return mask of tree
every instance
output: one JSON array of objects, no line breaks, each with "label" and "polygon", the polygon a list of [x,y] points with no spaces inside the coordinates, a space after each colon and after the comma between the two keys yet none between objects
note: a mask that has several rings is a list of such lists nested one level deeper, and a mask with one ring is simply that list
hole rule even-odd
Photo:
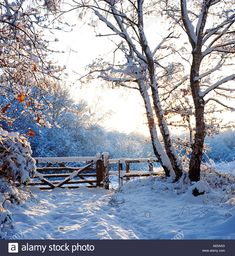
[{"label": "tree", "polygon": [[[165,118],[159,96],[159,86],[157,80],[156,68],[159,64],[156,54],[171,37],[171,34],[167,35],[157,44],[155,48],[151,49],[148,42],[145,29],[145,19],[152,11],[156,4],[149,1],[145,5],[143,0],[135,2],[129,0],[125,1],[110,1],[92,1],[80,2],[74,1],[74,5],[73,9],[77,9],[82,8],[82,12],[86,9],[91,10],[93,15],[100,21],[105,24],[110,31],[105,34],[99,34],[99,36],[113,36],[116,47],[113,60],[109,62],[102,59],[95,61],[90,67],[91,71],[90,74],[99,73],[98,77],[115,85],[138,90],[143,99],[153,148],[155,154],[158,158],[167,176],[175,175],[177,179],[181,177],[183,170],[181,162],[177,156]],[[157,125],[160,129],[163,141],[162,146],[157,130]]]},{"label": "tree", "polygon": [[[69,9],[63,12],[66,13],[75,9],[80,9],[80,17],[89,14],[85,10],[90,10],[93,27],[98,22],[103,23],[108,29],[97,32],[97,36],[109,36],[116,47],[113,52],[113,58],[109,60],[101,58],[96,60],[89,66],[90,71],[86,78],[91,79],[98,73],[98,77],[115,86],[121,86],[139,91],[143,99],[154,153],[158,158],[167,176],[174,172],[177,180],[183,173],[182,162],[177,155],[168,127],[172,125],[187,126],[189,130],[189,142],[187,146],[191,148],[189,166],[189,178],[193,181],[199,180],[205,138],[208,127],[213,128],[218,124],[214,117],[205,115],[221,110],[216,104],[229,109],[233,109],[221,98],[230,98],[233,92],[232,83],[234,79],[234,72],[229,73],[234,62],[234,10],[230,1],[208,0],[188,2],[188,7],[186,0],[176,1],[147,1],[140,0],[134,2],[130,0],[78,1],[71,0]],[[149,42],[146,24],[153,18],[164,13],[173,18],[173,23],[168,19],[164,24],[167,34],[161,36],[161,40],[153,46]],[[178,25],[185,31],[191,48],[183,45],[187,38],[179,33]],[[180,116],[180,121],[173,120],[176,115]],[[162,136],[158,136],[157,126]],[[186,63],[180,63],[183,59]]]},{"label": "tree", "polygon": [[[194,108],[191,112],[195,118],[195,129],[190,129],[193,131],[192,140],[192,149],[189,166],[189,176],[192,181],[198,181],[200,178],[201,163],[203,154],[205,137],[207,133],[207,129],[209,125],[207,113],[217,112],[222,111],[220,107],[232,110],[235,109],[229,105],[228,99],[234,98],[234,85],[235,75],[233,69],[234,65],[235,43],[235,11],[230,1],[208,0],[188,2],[185,0],[180,0],[180,7],[174,2],[166,1],[165,9],[167,14],[181,27],[186,34],[191,48],[184,48],[185,52],[180,51],[183,56],[191,55],[188,62],[190,66],[189,77],[189,92]],[[188,107],[186,113],[190,113]],[[213,128],[215,123],[211,122]]]},{"label": "tree", "polygon": [[62,68],[48,60],[48,54],[52,52],[49,48],[49,42],[43,35],[43,30],[46,25],[47,19],[45,11],[45,7],[33,4],[25,0],[12,1],[10,0],[5,0],[0,2],[0,90],[0,95],[5,98],[0,107],[0,120],[5,120],[10,122],[15,121],[10,119],[7,114],[13,102],[17,101],[23,105],[22,111],[27,111],[36,112],[36,110],[41,108],[42,102],[38,102],[39,95],[36,100],[31,96],[32,90],[36,85],[41,91],[48,91],[52,90],[58,86],[59,79],[61,75]]}]

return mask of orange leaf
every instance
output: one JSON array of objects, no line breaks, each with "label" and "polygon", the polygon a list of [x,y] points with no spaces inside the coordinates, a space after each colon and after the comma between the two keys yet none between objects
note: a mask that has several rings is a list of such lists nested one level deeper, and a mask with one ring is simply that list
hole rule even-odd
[{"label": "orange leaf", "polygon": [[26,104],[27,107],[30,107],[31,106],[31,102],[29,100]]},{"label": "orange leaf", "polygon": [[7,104],[6,106],[1,109],[2,114],[3,113],[7,113],[5,112],[10,108],[11,104]]},{"label": "orange leaf", "polygon": [[36,135],[34,131],[30,128],[27,133],[27,136],[34,137],[36,136],[34,135]]},{"label": "orange leaf", "polygon": [[36,64],[32,64],[32,71],[37,71],[37,65]]},{"label": "orange leaf", "polygon": [[21,103],[24,102],[26,97],[25,94],[21,93],[17,96],[18,103],[19,102]]},{"label": "orange leaf", "polygon": [[9,121],[6,123],[10,126],[14,125],[13,124],[13,121]]},{"label": "orange leaf", "polygon": [[36,121],[37,123],[41,123],[40,122],[41,118],[40,120],[40,116],[41,115],[37,114]]}]

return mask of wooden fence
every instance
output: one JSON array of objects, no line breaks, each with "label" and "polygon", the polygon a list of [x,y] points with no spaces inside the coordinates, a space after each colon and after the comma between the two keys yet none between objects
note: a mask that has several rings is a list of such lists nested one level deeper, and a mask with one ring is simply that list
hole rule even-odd
[{"label": "wooden fence", "polygon": [[[118,179],[119,187],[122,186],[124,181],[130,180],[130,178],[138,177],[142,177],[153,176],[158,175],[158,173],[154,172],[153,165],[155,162],[159,162],[157,158],[122,158],[120,159],[110,159],[109,162],[110,166],[112,164],[117,165],[118,173]],[[144,168],[146,169],[142,171],[138,170],[134,170],[131,168],[132,164],[141,164],[139,163],[144,163],[148,165],[148,168]]]},{"label": "wooden fence", "polygon": [[[36,186],[43,190],[45,189],[66,188],[78,188],[82,186],[91,187],[104,187],[105,189],[109,189],[109,179],[112,174],[118,176],[118,180],[119,186],[122,186],[124,181],[134,177],[144,177],[158,174],[153,171],[153,163],[158,162],[157,158],[126,158],[110,159],[108,153],[103,153],[90,157],[36,157],[37,169],[34,176],[29,183],[30,186]],[[139,163],[144,163],[148,165],[147,171],[135,171],[131,168],[133,164],[137,164]],[[112,169],[116,169],[116,171],[111,171]]]}]

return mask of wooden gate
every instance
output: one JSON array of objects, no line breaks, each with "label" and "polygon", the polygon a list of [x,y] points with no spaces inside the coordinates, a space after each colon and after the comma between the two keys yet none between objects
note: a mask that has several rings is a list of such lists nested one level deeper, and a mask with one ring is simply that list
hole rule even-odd
[{"label": "wooden gate", "polygon": [[107,189],[109,188],[108,175],[108,153],[104,153],[102,154],[98,154],[94,157],[41,157],[35,158],[37,165],[37,169],[34,176],[28,184],[28,185],[37,187],[43,190],[47,189],[64,188],[78,188],[84,186],[92,188],[93,187],[103,187]]},{"label": "wooden gate", "polygon": [[[109,180],[110,176],[118,176],[118,183],[120,188],[123,184],[123,181],[127,181],[135,177],[143,177],[160,175],[153,170],[153,163],[158,162],[158,158],[127,158],[109,159],[109,153],[102,153],[92,157],[41,157],[35,158],[37,163],[37,169],[34,176],[28,184],[29,185],[38,187],[43,190],[47,189],[64,188],[77,188],[86,186],[90,188],[97,187],[103,187],[109,190]],[[134,164],[147,164],[149,168],[146,168],[142,171],[139,170],[135,171],[130,166]],[[112,166],[117,168],[112,171]]]}]

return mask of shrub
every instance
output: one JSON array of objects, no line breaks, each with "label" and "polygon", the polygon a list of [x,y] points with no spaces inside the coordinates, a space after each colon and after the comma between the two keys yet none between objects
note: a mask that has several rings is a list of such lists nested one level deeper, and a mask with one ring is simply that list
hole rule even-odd
[{"label": "shrub", "polygon": [[30,145],[25,137],[21,136],[17,133],[10,133],[0,128],[0,179],[3,178],[13,182],[17,181],[21,184],[25,183],[33,173],[35,169],[35,160],[31,157],[32,151]]},{"label": "shrub", "polygon": [[22,200],[26,199],[27,193],[20,190],[20,185],[25,184],[36,168],[35,161],[31,156],[32,153],[30,145],[25,137],[21,136],[17,133],[10,133],[0,128],[0,229],[1,227],[0,237],[2,237],[4,226],[10,224],[11,220],[10,212],[5,209],[4,210],[5,202],[8,201],[11,203],[15,202],[18,203]]}]

